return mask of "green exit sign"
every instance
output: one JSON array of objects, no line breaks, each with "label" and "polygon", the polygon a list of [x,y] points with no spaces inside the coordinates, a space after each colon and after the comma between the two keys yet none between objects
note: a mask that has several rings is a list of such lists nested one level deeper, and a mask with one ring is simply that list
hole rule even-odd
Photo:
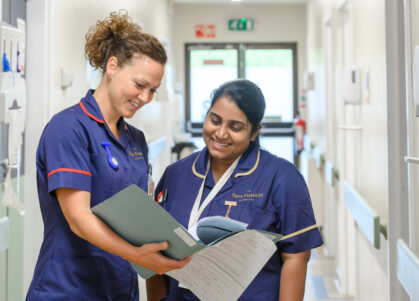
[{"label": "green exit sign", "polygon": [[241,19],[230,19],[228,22],[229,30],[234,31],[250,31],[254,29],[254,25],[253,19],[243,18],[239,18]]}]

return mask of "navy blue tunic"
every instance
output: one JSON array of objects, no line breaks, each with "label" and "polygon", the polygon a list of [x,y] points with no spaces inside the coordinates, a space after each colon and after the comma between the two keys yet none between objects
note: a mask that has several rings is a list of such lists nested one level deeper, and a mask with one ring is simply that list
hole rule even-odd
[{"label": "navy blue tunic", "polygon": [[[243,155],[231,177],[209,205],[205,209],[200,218],[208,216],[226,215],[228,208],[224,201],[236,202],[237,206],[232,206],[228,214],[230,218],[247,223],[249,229],[257,229],[289,235],[310,227],[316,224],[308,190],[303,178],[293,164],[251,144]],[[187,228],[191,210],[205,175],[209,154],[207,148],[173,164],[167,168],[155,191],[157,196],[163,190],[163,201],[162,206],[178,221]],[[296,253],[317,247],[323,243],[319,230],[316,227],[303,233],[277,243],[278,250],[272,257],[241,296],[239,301],[252,300],[277,301],[279,297],[279,289],[282,264],[281,252]],[[198,300],[190,291],[179,287],[177,281],[171,279],[169,296],[163,300]],[[207,177],[201,203],[215,185],[211,170]]]},{"label": "navy blue tunic", "polygon": [[[26,300],[139,300],[138,279],[135,271],[127,261],[98,248],[74,234],[71,230],[63,214],[54,190],[63,187],[91,192],[91,207],[98,204],[131,184],[135,184],[145,190],[147,186],[148,150],[143,133],[128,124],[121,118],[118,123],[120,139],[116,139],[108,127],[94,98],[91,90],[79,103],[55,115],[44,129],[37,151],[37,178],[38,192],[44,227],[44,237],[32,282]],[[118,169],[113,168],[108,161],[108,154],[101,142],[110,142],[109,151],[118,163]]]}]

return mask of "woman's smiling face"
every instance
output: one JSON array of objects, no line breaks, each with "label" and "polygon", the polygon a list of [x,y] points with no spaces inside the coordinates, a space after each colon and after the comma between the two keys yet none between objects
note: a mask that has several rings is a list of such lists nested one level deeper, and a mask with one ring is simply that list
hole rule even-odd
[{"label": "woman's smiling face", "polygon": [[220,97],[210,109],[205,120],[203,128],[203,138],[213,160],[219,160],[225,163],[232,163],[240,155],[246,151],[251,141],[253,141],[257,138],[258,131],[252,134],[252,125],[249,121],[244,112],[240,109],[236,103],[227,97]]},{"label": "woman's smiling face", "polygon": [[142,107],[151,101],[157,89],[160,85],[164,71],[164,66],[160,63],[144,55],[138,55],[122,67],[120,67],[115,64],[111,66],[111,70],[107,71],[111,77],[109,92],[110,97],[114,112],[120,116],[127,118],[131,117]]}]

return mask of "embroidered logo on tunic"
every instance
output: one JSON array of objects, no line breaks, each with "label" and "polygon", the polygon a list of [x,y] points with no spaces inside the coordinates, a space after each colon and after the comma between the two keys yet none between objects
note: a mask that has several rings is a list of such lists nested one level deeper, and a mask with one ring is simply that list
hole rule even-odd
[{"label": "embroidered logo on tunic", "polygon": [[263,193],[255,193],[250,190],[247,190],[245,193],[241,194],[236,193],[232,193],[233,200],[234,199],[238,199],[236,200],[240,202],[247,201],[254,202],[255,200],[255,198],[261,198],[263,197]]},{"label": "embroidered logo on tunic", "polygon": [[144,157],[142,152],[138,152],[136,147],[135,147],[133,148],[131,149],[133,150],[129,150],[128,153],[131,157],[133,157],[134,160],[142,160],[140,159],[144,160]]}]

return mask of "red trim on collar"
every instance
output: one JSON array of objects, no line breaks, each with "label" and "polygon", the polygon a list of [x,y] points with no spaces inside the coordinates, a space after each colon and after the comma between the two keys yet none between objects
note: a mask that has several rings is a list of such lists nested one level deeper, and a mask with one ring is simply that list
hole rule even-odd
[{"label": "red trim on collar", "polygon": [[124,127],[126,131],[127,129],[128,131],[128,128],[126,122]]},{"label": "red trim on collar", "polygon": [[86,115],[87,115],[94,120],[102,124],[104,124],[104,121],[97,118],[93,115],[87,111],[82,102],[81,100],[79,103],[79,104],[82,109]]},{"label": "red trim on collar", "polygon": [[61,168],[54,170],[49,173],[47,177],[48,179],[52,174],[63,171],[70,172],[78,173],[83,174],[90,176],[91,176],[91,173],[83,170],[72,169],[66,168]]}]

